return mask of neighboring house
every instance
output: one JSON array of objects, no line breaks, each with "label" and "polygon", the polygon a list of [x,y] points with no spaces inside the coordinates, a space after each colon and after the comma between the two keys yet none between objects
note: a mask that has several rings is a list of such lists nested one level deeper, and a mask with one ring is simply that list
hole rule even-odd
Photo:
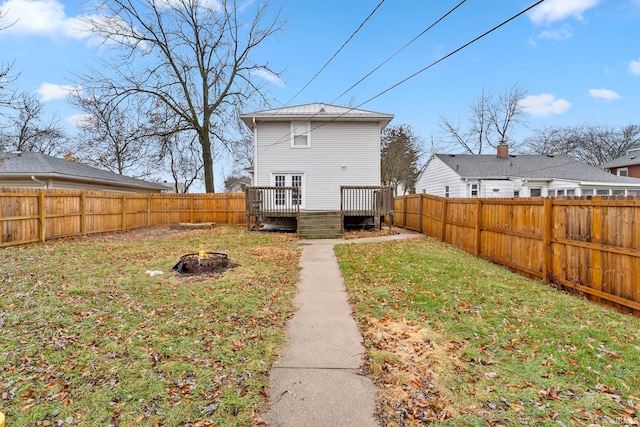
[{"label": "neighboring house", "polygon": [[601,168],[614,175],[640,178],[640,142],[631,147],[624,156],[618,158],[605,163],[599,166]]},{"label": "neighboring house", "polygon": [[563,155],[509,155],[507,145],[498,146],[498,155],[436,154],[432,156],[418,180],[416,187],[416,192],[455,198],[478,197],[484,198],[497,197],[541,197],[603,195],[640,195],[640,179],[616,176]]},{"label": "neighboring house", "polygon": [[292,205],[299,211],[341,211],[341,186],[381,186],[381,165],[380,138],[381,132],[393,118],[393,115],[319,103],[308,104],[243,114],[239,117],[253,133],[255,139],[252,187],[285,187],[295,189],[290,192],[280,191],[275,194],[275,200],[271,202],[264,199],[267,189],[258,194],[259,200],[250,200],[261,204],[263,210]]},{"label": "neighboring house", "polygon": [[0,188],[5,187],[89,190],[116,192],[145,193],[161,193],[167,189],[161,184],[149,182],[113,173],[83,164],[62,159],[35,152],[18,152],[6,153],[0,152]]}]

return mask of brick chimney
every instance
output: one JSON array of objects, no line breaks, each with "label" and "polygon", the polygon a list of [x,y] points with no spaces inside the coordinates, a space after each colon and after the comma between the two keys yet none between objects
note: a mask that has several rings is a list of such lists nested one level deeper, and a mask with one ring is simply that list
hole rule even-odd
[{"label": "brick chimney", "polygon": [[500,158],[505,158],[509,157],[509,148],[508,144],[504,143],[500,143],[497,147],[497,157]]}]

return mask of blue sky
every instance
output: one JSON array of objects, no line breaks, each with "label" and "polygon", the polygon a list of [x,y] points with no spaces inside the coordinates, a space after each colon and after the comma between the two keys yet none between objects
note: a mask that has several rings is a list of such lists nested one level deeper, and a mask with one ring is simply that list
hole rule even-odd
[{"label": "blue sky", "polygon": [[[526,100],[528,128],[519,131],[519,138],[540,127],[594,123],[617,126],[640,122],[640,0],[547,0],[532,11],[387,93],[359,108],[395,114],[394,124],[409,124],[426,140],[437,139],[442,132],[438,126],[439,115],[464,120],[470,105],[484,89],[499,94],[517,83],[529,92]],[[336,97],[431,24],[461,0],[385,0],[376,12],[343,50],[311,84],[292,101],[291,105],[315,102],[332,102],[339,105],[358,105],[447,54],[532,4],[536,0],[468,0],[451,15],[342,98]],[[0,9],[9,13],[3,24],[17,20],[16,24],[0,32],[0,62],[15,61],[14,71],[22,72],[17,84],[24,91],[38,93],[48,112],[64,119],[78,113],[65,104],[64,95],[74,88],[73,73],[82,73],[100,52],[78,28],[76,19],[85,12],[79,0],[0,0]],[[376,0],[290,0],[286,2],[272,0],[273,7],[283,5],[288,21],[285,31],[255,52],[274,69],[282,71],[282,78],[267,85],[275,108],[290,100],[335,52],[380,2]]]}]

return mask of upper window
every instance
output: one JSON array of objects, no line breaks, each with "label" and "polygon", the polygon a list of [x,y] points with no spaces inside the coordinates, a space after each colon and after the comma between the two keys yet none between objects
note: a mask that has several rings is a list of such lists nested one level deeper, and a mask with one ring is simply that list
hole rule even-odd
[{"label": "upper window", "polygon": [[618,168],[617,171],[617,175],[620,176],[627,177],[628,175],[628,168]]},{"label": "upper window", "polygon": [[450,188],[447,184],[445,187],[444,194],[445,197],[450,197]]},{"label": "upper window", "polygon": [[311,141],[310,126],[310,122],[291,122],[291,148],[309,148]]}]

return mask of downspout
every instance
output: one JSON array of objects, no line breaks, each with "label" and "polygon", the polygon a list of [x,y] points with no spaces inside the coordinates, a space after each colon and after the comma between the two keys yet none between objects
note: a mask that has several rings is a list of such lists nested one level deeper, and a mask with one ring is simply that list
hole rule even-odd
[{"label": "downspout", "polygon": [[31,179],[34,181],[41,184],[46,189],[48,189],[48,184],[38,179],[34,176],[32,174]]}]

